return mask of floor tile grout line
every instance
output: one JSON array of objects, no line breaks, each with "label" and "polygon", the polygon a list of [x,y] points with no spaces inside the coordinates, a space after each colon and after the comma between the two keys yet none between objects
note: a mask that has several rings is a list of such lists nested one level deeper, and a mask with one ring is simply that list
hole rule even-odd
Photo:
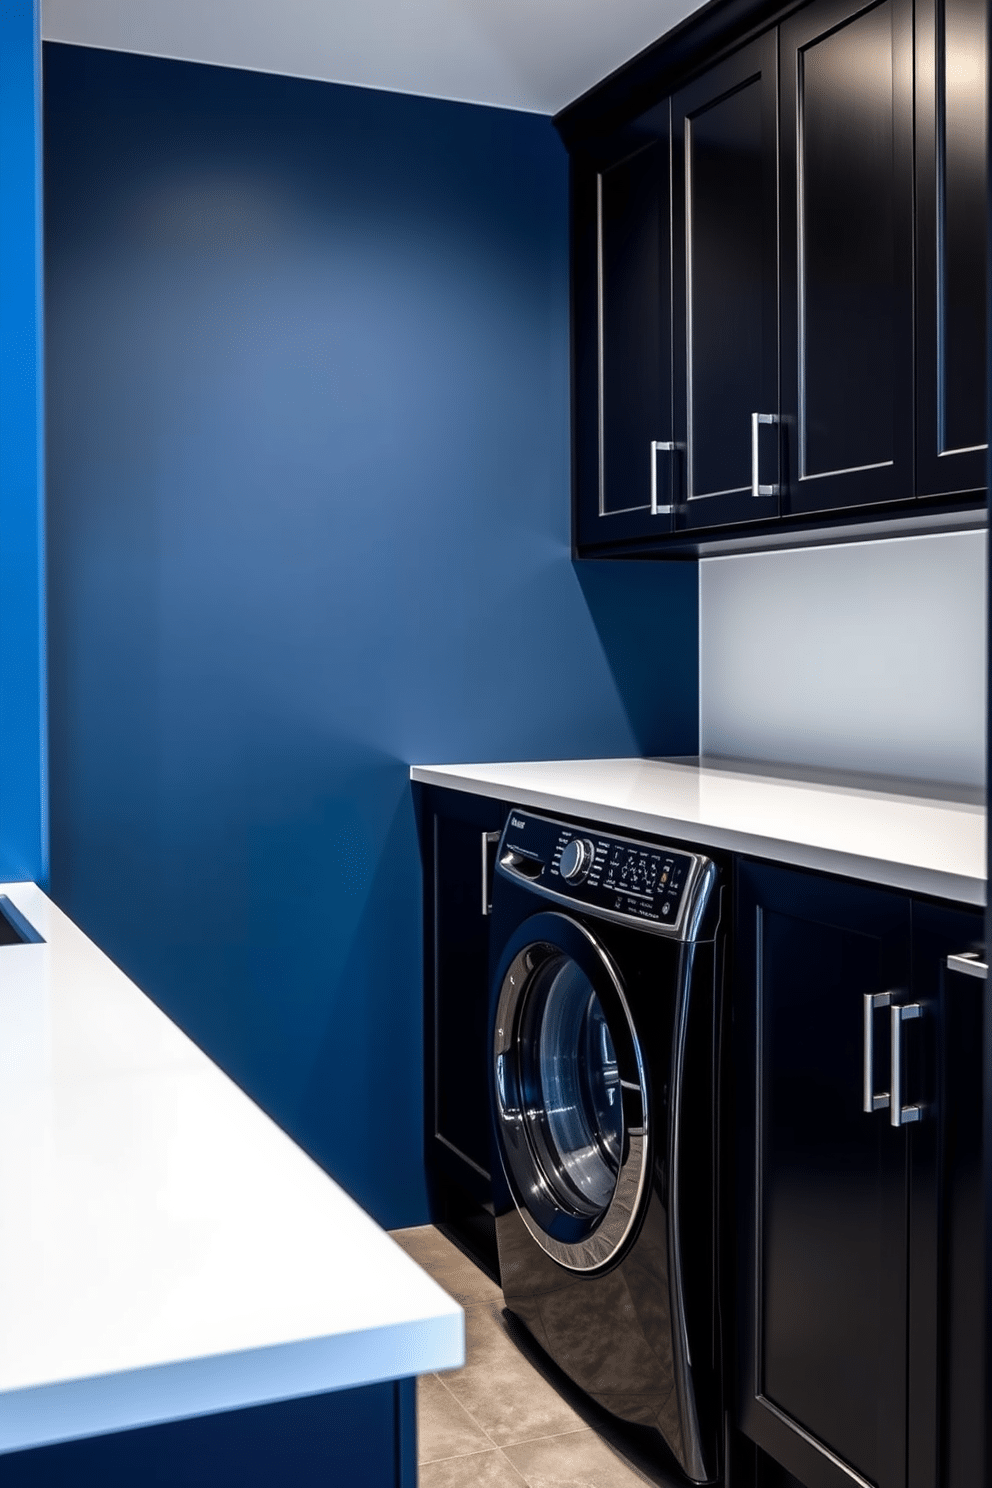
[{"label": "floor tile grout line", "polygon": [[[572,1430],[556,1432],[534,1437],[527,1437],[499,1444],[495,1442],[482,1426],[478,1427],[492,1444],[492,1448],[498,1451],[505,1456],[508,1448],[520,1446],[531,1446],[541,1442],[549,1442],[586,1432],[596,1437],[594,1429],[582,1423]],[[483,1448],[452,1454],[448,1457],[427,1459],[421,1466],[436,1461],[453,1461],[480,1455],[491,1448]],[[466,1412],[475,1423],[475,1419],[466,1409]],[[519,1474],[520,1469],[510,1462]]]},{"label": "floor tile grout line", "polygon": [[534,1437],[528,1437],[504,1443],[500,1446],[500,1450],[504,1450],[518,1446],[529,1446],[542,1441],[553,1441],[560,1438],[579,1434],[584,1431],[588,1432],[599,1439],[594,1429],[588,1426],[583,1422],[578,1426],[570,1430],[553,1432]]},{"label": "floor tile grout line", "polygon": [[[612,1451],[613,1456],[630,1475],[631,1488],[650,1488],[651,1481],[619,1454]],[[505,1448],[499,1449],[512,1469],[519,1475],[530,1488],[547,1483],[547,1478],[543,1474],[534,1480],[526,1476],[522,1468],[518,1467],[507,1454]],[[555,1441],[561,1435],[568,1435],[572,1433],[559,1433],[554,1436],[535,1440]],[[597,1440],[603,1441],[593,1428],[587,1428]],[[506,1444],[511,1448],[518,1445],[532,1445],[531,1442]]]},{"label": "floor tile grout line", "polygon": [[[437,1463],[465,1461],[495,1452],[502,1456],[506,1456],[500,1448],[494,1445],[492,1447],[484,1448],[480,1451],[458,1454],[446,1457],[434,1458],[418,1463],[418,1467],[432,1466]],[[512,1469],[520,1475],[520,1469]],[[512,1468],[513,1464],[506,1460]]]},{"label": "floor tile grout line", "polygon": [[[548,1432],[532,1437],[524,1437],[498,1444],[487,1430],[458,1396],[445,1385],[445,1381],[440,1376],[435,1375],[451,1397],[493,1445],[498,1450],[503,1452],[506,1448],[521,1445],[530,1445],[536,1442],[553,1440],[559,1437],[570,1436],[585,1431],[598,1435],[578,1414],[573,1412],[577,1425],[565,1430]],[[470,1452],[455,1455],[456,1456],[469,1456],[477,1454]]]},{"label": "floor tile grout line", "polygon": [[[431,1377],[439,1382],[451,1398],[461,1409],[473,1424],[492,1445],[494,1449],[499,1450],[498,1446],[492,1439],[490,1435],[458,1398],[447,1387],[442,1377],[435,1372]],[[472,1451],[463,1453],[457,1453],[445,1458],[429,1459],[429,1461],[451,1461],[478,1455],[479,1452]],[[428,1464],[419,1462],[419,1411],[418,1414],[418,1467]],[[490,1448],[481,1448],[482,1453]]]},{"label": "floor tile grout line", "polygon": [[512,1472],[519,1477],[526,1488],[532,1488],[531,1480],[524,1475],[519,1468],[515,1466],[503,1450],[504,1449],[500,1448],[500,1455],[507,1464]]},{"label": "floor tile grout line", "polygon": [[[597,1432],[572,1409],[576,1424],[570,1428],[501,1444],[496,1442],[488,1431],[459,1397],[448,1385],[443,1375],[435,1373],[433,1376],[491,1446],[440,1458],[434,1458],[417,1466],[466,1461],[489,1454],[492,1450],[497,1452],[516,1479],[527,1488],[532,1488],[531,1481],[506,1453],[516,1447],[532,1446],[542,1442],[550,1442],[585,1432],[598,1436]],[[501,1293],[496,1297],[466,1297],[458,1302],[466,1311],[484,1307],[489,1314],[496,1332],[505,1333],[496,1316],[502,1297]],[[519,1354],[520,1376],[544,1378],[524,1354]],[[448,1289],[443,1275],[433,1275],[433,1279],[442,1287]],[[640,1474],[635,1473],[631,1482],[643,1482]],[[459,1375],[459,1371],[445,1371],[452,1375]]]},{"label": "floor tile grout line", "polygon": [[492,1442],[493,1447],[499,1450],[499,1445],[493,1439],[490,1434],[452,1390],[448,1387],[443,1379],[439,1375],[435,1375],[451,1397],[460,1407],[474,1424],[486,1437],[488,1441]]},{"label": "floor tile grout line", "polygon": [[[435,1375],[450,1395],[478,1428],[497,1449],[502,1451],[503,1447],[529,1444],[536,1441],[553,1439],[558,1436],[571,1435],[583,1430],[594,1430],[569,1406],[572,1415],[578,1424],[568,1430],[546,1433],[540,1436],[520,1438],[516,1441],[500,1444],[496,1442],[488,1431],[459,1397],[446,1383],[445,1379],[440,1375]],[[521,1366],[520,1375],[528,1379],[533,1378],[543,1381],[544,1378],[523,1353],[518,1352],[518,1361]],[[497,1332],[504,1334],[494,1317],[492,1321]],[[451,1371],[453,1375],[462,1371]]]}]

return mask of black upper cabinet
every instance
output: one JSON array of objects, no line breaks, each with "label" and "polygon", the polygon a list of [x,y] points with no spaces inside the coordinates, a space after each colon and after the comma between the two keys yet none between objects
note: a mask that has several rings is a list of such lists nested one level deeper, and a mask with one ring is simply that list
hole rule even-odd
[{"label": "black upper cabinet", "polygon": [[866,8],[844,0],[818,0],[785,21],[780,28],[782,120],[783,413],[788,454],[788,513],[803,514],[910,500],[914,492],[912,424],[913,394],[913,65],[912,10],[909,0],[882,0]]},{"label": "black upper cabinet", "polygon": [[779,443],[776,424],[755,423],[754,415],[778,416],[778,358],[777,63],[775,32],[771,32],[705,73],[672,99],[673,176],[674,388],[676,442],[685,453],[683,495],[677,510],[676,526],[688,529],[772,518],[779,513]]},{"label": "black upper cabinet", "polygon": [[[698,552],[702,542],[773,544],[871,519],[896,532],[948,521],[931,510],[936,501],[958,512],[957,525],[974,523],[985,483],[988,0],[915,0],[890,0],[815,0],[781,9],[779,24],[745,38],[740,7],[727,13],[736,35],[715,36],[713,18],[691,22],[559,118],[573,167],[573,438],[578,552]],[[642,113],[653,75],[659,102]]]},{"label": "black upper cabinet", "polygon": [[572,161],[572,240],[575,403],[573,425],[577,535],[579,546],[661,535],[671,530],[675,455],[672,438],[671,347],[670,170],[669,106],[667,100],[610,139],[605,151],[592,150]]},{"label": "black upper cabinet", "polygon": [[982,488],[985,483],[986,408],[986,249],[988,210],[987,179],[987,85],[988,23],[987,0],[917,0],[917,117],[917,324],[918,330],[917,487],[923,497]]}]

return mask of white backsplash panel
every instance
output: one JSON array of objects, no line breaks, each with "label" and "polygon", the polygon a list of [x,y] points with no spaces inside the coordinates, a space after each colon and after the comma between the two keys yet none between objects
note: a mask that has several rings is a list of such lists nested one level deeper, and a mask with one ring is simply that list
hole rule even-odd
[{"label": "white backsplash panel", "polygon": [[985,780],[987,535],[983,530],[703,559],[699,566],[700,751],[705,754],[981,786]]}]

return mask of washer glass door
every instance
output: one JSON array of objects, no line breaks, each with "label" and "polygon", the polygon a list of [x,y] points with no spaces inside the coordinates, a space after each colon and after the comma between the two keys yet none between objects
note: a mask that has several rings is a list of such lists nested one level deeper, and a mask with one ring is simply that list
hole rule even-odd
[{"label": "washer glass door", "polygon": [[600,1001],[586,973],[570,957],[551,958],[538,973],[525,1010],[520,1043],[521,1072],[525,1111],[545,1176],[562,1203],[591,1216],[603,1215],[612,1199],[620,1170],[624,1131],[620,1079],[614,1045]]},{"label": "washer glass door", "polygon": [[605,952],[582,926],[558,914],[543,914],[520,926],[504,955],[494,1038],[496,1113],[501,1148],[515,1203],[533,1237],[560,1263],[576,1270],[592,1270],[612,1261],[636,1227],[647,1167],[647,1096],[640,1050],[617,973]]}]

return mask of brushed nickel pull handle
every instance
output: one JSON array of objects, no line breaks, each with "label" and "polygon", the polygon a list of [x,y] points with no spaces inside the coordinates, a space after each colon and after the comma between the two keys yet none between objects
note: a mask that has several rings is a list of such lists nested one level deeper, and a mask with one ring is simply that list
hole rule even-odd
[{"label": "brushed nickel pull handle", "polygon": [[978,951],[969,951],[950,955],[946,958],[946,965],[948,970],[984,980],[986,980],[988,971],[987,961],[981,959]]},{"label": "brushed nickel pull handle", "polygon": [[775,425],[779,423],[779,416],[775,414],[765,414],[754,412],[751,415],[751,457],[752,469],[751,494],[754,499],[765,496],[774,496],[780,494],[778,485],[761,484],[759,474],[759,425]]},{"label": "brushed nickel pull handle", "polygon": [[657,476],[657,456],[659,452],[675,453],[677,447],[676,443],[669,441],[651,441],[651,516],[669,514],[675,510],[672,503],[658,505]]},{"label": "brushed nickel pull handle", "polygon": [[481,912],[484,917],[488,917],[492,911],[489,860],[489,848],[499,842],[502,833],[498,832],[482,832],[481,837],[481,883],[482,899]]},{"label": "brushed nickel pull handle", "polygon": [[890,1096],[888,1092],[875,1092],[874,1087],[874,1015],[877,1010],[890,1006],[892,999],[891,991],[873,994],[865,993],[863,1000],[864,1023],[863,1032],[863,1046],[864,1050],[863,1109],[868,1115],[890,1106]]},{"label": "brushed nickel pull handle", "polygon": [[921,1104],[902,1105],[903,1072],[902,1065],[902,1027],[905,1022],[921,1019],[924,1005],[917,1003],[890,1006],[891,1065],[891,1087],[890,1123],[894,1128],[920,1121],[925,1110]]}]

